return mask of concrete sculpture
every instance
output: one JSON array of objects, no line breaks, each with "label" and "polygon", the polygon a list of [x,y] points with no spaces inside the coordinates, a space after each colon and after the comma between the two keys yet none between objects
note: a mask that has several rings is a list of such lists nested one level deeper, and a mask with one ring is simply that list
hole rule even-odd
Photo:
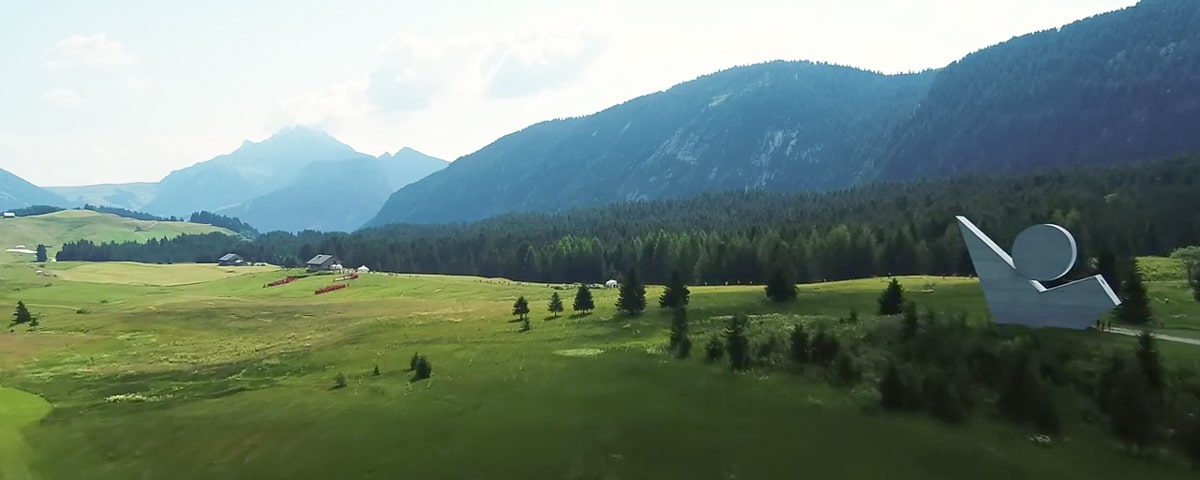
[{"label": "concrete sculpture", "polygon": [[1081,279],[1048,289],[1040,283],[1057,280],[1066,275],[1075,264],[1078,253],[1074,238],[1067,230],[1056,225],[1046,224],[1032,226],[1021,232],[1014,242],[1011,256],[1002,249],[965,217],[957,216],[959,228],[977,274],[994,323],[1018,324],[1034,327],[1052,327],[1078,329],[1087,329],[1122,302],[1101,275]]}]

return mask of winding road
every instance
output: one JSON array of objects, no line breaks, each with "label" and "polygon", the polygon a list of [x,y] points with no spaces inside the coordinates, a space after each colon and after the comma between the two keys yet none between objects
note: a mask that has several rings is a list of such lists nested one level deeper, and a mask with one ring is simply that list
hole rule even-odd
[{"label": "winding road", "polygon": [[[1173,336],[1169,335],[1164,335],[1152,332],[1152,336],[1156,339],[1166,341],[1186,344],[1200,346],[1200,339]],[[1140,335],[1140,331],[1116,327],[1114,327],[1109,330],[1105,330],[1109,333],[1131,336],[1136,336]]]}]

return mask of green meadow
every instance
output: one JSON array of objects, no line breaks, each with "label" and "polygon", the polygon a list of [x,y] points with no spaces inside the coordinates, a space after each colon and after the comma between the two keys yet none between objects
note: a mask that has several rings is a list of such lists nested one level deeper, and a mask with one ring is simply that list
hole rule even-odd
[{"label": "green meadow", "polygon": [[22,254],[3,251],[23,244],[31,251],[40,243],[46,245],[49,256],[53,257],[64,242],[86,239],[97,243],[135,241],[143,242],[152,239],[172,238],[184,234],[202,234],[215,232],[232,233],[227,230],[208,225],[183,222],[162,222],[138,220],[87,210],[66,210],[49,214],[0,220],[0,252],[9,260],[33,260],[33,254]]},{"label": "green meadow", "polygon": [[[8,308],[23,300],[40,319],[40,327],[0,334],[0,479],[403,478],[698,479],[861,478],[965,479],[1196,478],[1183,460],[1168,453],[1143,459],[1126,453],[1104,426],[1064,408],[1064,434],[1048,446],[1030,441],[1030,431],[995,419],[987,409],[979,409],[962,425],[947,425],[920,414],[885,414],[872,407],[875,371],[855,387],[834,387],[814,370],[759,369],[733,374],[726,363],[705,363],[702,346],[735,313],[750,314],[753,338],[783,331],[794,322],[833,322],[855,308],[867,325],[898,320],[873,316],[884,278],[801,286],[798,301],[782,306],[766,302],[761,286],[692,287],[690,309],[693,358],[678,360],[665,353],[669,315],[657,309],[658,286],[647,288],[648,311],[633,319],[615,313],[616,290],[594,289],[596,312],[572,316],[573,288],[558,286],[569,311],[556,319],[544,310],[554,286],[484,278],[371,273],[349,282],[350,288],[316,296],[313,290],[335,282],[332,275],[315,275],[269,289],[263,284],[300,272],[271,269],[226,269],[208,265],[48,264],[49,278],[37,275],[35,264],[0,263],[0,305]],[[985,318],[979,285],[969,278],[903,277],[907,295],[925,309]],[[1154,307],[1172,333],[1200,337],[1200,305],[1189,302],[1180,280],[1149,282]],[[1134,350],[1134,338],[1088,331],[1051,334],[1098,349]],[[1200,362],[1200,347],[1163,343],[1160,348],[1167,364],[1194,367]],[[532,303],[532,330],[521,334],[510,313],[513,301],[522,294]],[[408,362],[418,352],[432,362],[432,378],[411,383]],[[347,379],[345,388],[331,388],[339,372]]]}]

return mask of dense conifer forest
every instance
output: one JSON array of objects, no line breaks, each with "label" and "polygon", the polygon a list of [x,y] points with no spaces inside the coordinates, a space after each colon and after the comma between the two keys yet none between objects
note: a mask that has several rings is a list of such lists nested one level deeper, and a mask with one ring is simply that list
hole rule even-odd
[{"label": "dense conifer forest", "polygon": [[236,252],[251,260],[295,266],[317,253],[333,254],[348,265],[366,265],[375,270],[496,276],[528,281],[573,282],[618,278],[633,265],[646,283],[662,284],[677,270],[691,284],[764,283],[777,267],[788,269],[800,283],[891,274],[965,275],[973,273],[953,218],[964,214],[1006,249],[1018,232],[1033,223],[1052,222],[1068,228],[1076,237],[1083,261],[1077,263],[1076,274],[1092,271],[1087,260],[1105,255],[1161,255],[1200,239],[1200,155],[1105,167],[1076,167],[1024,176],[1004,177],[972,176],[907,183],[880,184],[832,193],[792,194],[730,192],[677,200],[623,203],[556,214],[511,214],[473,223],[446,225],[393,225],[350,233],[266,233],[251,241],[219,234],[189,235],[146,243],[100,244],[84,241],[65,243],[58,260],[170,262],[211,262],[224,253]]}]

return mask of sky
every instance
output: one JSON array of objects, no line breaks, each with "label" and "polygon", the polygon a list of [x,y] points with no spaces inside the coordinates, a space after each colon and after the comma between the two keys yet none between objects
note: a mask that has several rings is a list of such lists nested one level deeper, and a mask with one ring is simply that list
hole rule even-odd
[{"label": "sky", "polygon": [[543,120],[584,115],[718,70],[779,59],[823,61],[887,73],[900,73],[942,67],[967,54],[1022,34],[1054,28],[1088,16],[1134,5],[1137,0],[563,0],[319,1],[312,0],[108,1],[6,1],[0,12],[0,167],[43,187],[157,181],[170,172],[236,149],[245,140],[259,141],[288,125],[319,127],[363,153],[377,155],[407,147],[450,161],[475,151],[503,136]]}]

